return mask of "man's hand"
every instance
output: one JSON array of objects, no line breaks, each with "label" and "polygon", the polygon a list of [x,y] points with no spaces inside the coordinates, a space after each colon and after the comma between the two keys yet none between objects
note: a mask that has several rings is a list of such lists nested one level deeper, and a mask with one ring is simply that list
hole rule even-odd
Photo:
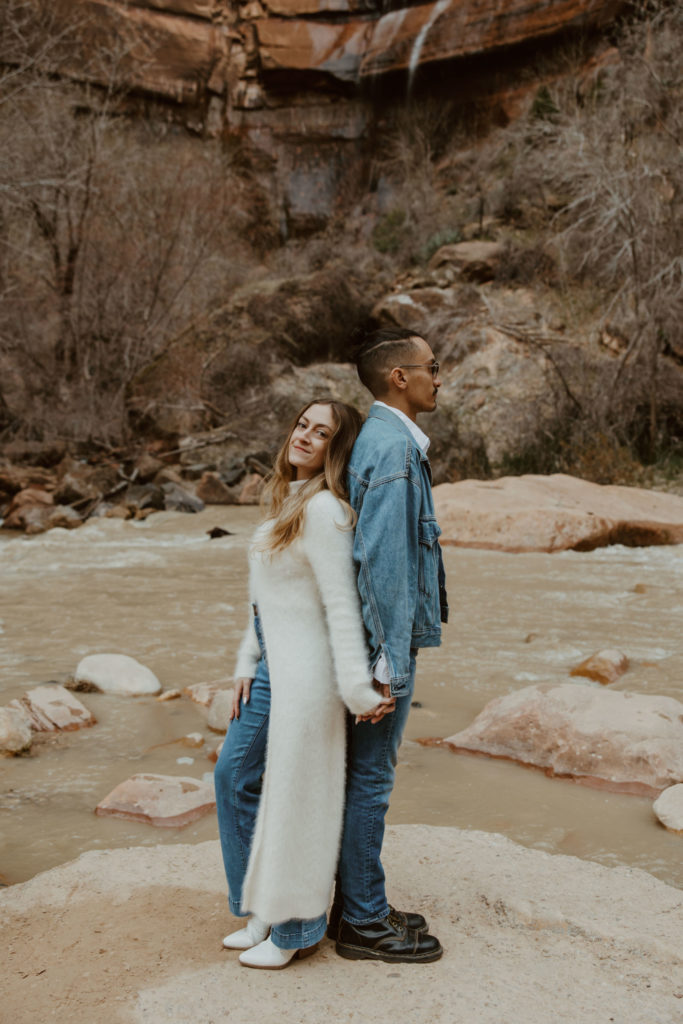
[{"label": "man's hand", "polygon": [[395,709],[396,703],[396,698],[391,696],[389,684],[380,683],[377,679],[373,679],[372,685],[377,692],[381,695],[382,699],[375,708],[363,715],[356,716],[356,724],[362,721],[368,721],[372,724],[375,724],[388,714],[392,713]]},{"label": "man's hand", "polygon": [[240,716],[240,709],[241,703],[247,704],[249,700],[251,684],[253,680],[250,678],[241,678],[236,680],[233,693],[233,703],[229,718],[229,722]]}]

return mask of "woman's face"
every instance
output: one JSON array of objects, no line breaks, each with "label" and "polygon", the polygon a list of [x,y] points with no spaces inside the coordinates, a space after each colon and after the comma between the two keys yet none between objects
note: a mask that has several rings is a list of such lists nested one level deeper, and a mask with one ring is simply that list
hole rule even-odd
[{"label": "woman's face", "polygon": [[326,451],[336,427],[331,406],[313,403],[301,416],[292,433],[289,444],[289,462],[296,471],[295,480],[308,480],[322,470]]}]

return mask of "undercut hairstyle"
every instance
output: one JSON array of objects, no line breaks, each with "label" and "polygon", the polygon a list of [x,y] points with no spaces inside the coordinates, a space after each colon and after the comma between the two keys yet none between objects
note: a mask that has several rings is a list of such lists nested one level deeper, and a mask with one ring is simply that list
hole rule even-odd
[{"label": "undercut hairstyle", "polygon": [[[266,539],[264,550],[273,552],[285,549],[302,533],[306,505],[312,496],[322,490],[329,490],[345,507],[349,530],[355,525],[356,515],[349,504],[346,480],[346,471],[353,447],[364,420],[362,414],[352,406],[327,397],[322,397],[309,402],[297,413],[290,425],[286,439],[276,458],[273,471],[264,489],[262,503],[267,519],[272,521],[272,527]],[[290,482],[296,479],[296,471],[289,461],[289,446],[294,431],[302,416],[314,405],[326,405],[331,409],[334,428],[326,450],[322,469],[295,491],[290,493]]]},{"label": "undercut hairstyle", "polygon": [[424,339],[424,335],[418,332],[400,328],[382,328],[366,335],[358,347],[355,358],[358,374],[361,381],[375,398],[380,398],[389,391],[389,375],[392,369],[404,363],[410,362],[418,339]]}]

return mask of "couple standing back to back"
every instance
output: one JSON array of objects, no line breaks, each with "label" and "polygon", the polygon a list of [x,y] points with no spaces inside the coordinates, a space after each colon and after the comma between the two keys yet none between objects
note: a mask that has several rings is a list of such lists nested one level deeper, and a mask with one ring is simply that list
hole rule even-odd
[{"label": "couple standing back to back", "polygon": [[[356,410],[331,400],[315,400],[300,413],[276,461],[270,488],[271,511],[253,539],[250,551],[250,588],[254,614],[238,654],[233,716],[215,773],[219,828],[232,912],[248,919],[245,927],[223,939],[225,948],[241,950],[240,962],[247,967],[278,969],[313,951],[326,931],[344,958],[427,963],[443,955],[440,944],[420,914],[396,910],[387,903],[381,848],[399,748],[413,695],[417,649],[441,643],[441,622],[447,620],[445,581],[427,454],[429,439],[416,424],[417,414],[435,410],[440,368],[426,339],[407,331],[386,329],[368,335],[357,352],[358,377],[376,399],[363,426]],[[328,924],[326,912],[336,873],[336,887]]]}]

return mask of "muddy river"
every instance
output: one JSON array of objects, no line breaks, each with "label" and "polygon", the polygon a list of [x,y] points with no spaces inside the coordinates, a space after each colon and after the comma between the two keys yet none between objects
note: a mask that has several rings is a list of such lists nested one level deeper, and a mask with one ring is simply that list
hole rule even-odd
[{"label": "muddy river", "polygon": [[[452,615],[442,648],[420,652],[415,706],[410,717],[390,813],[391,823],[418,822],[500,832],[527,846],[615,865],[634,865],[683,888],[683,839],[658,826],[649,799],[595,790],[505,762],[418,746],[414,741],[425,736],[446,737],[467,725],[490,698],[533,683],[565,680],[571,667],[598,648],[619,647],[633,662],[618,688],[683,698],[683,550],[682,546],[639,549],[616,547],[585,553],[515,555],[449,548],[445,551]],[[152,668],[166,689],[229,676],[246,615],[246,544],[258,516],[255,509],[214,507],[196,516],[162,512],[141,523],[99,519],[70,534],[59,529],[32,539],[0,533],[0,703],[21,695],[29,686],[70,676],[83,655],[101,652],[126,653]],[[200,777],[213,769],[207,755],[220,738],[206,727],[206,712],[186,698],[165,703],[87,693],[79,696],[98,718],[98,725],[39,745],[30,756],[0,760],[0,873],[5,882],[17,882],[94,848],[205,840],[217,837],[215,814],[180,829],[163,829],[94,814],[95,805],[119,782],[140,770]],[[208,740],[203,748],[189,750],[178,741],[191,731],[201,731]],[[210,541],[206,531],[216,525],[232,530],[232,536]]]}]

